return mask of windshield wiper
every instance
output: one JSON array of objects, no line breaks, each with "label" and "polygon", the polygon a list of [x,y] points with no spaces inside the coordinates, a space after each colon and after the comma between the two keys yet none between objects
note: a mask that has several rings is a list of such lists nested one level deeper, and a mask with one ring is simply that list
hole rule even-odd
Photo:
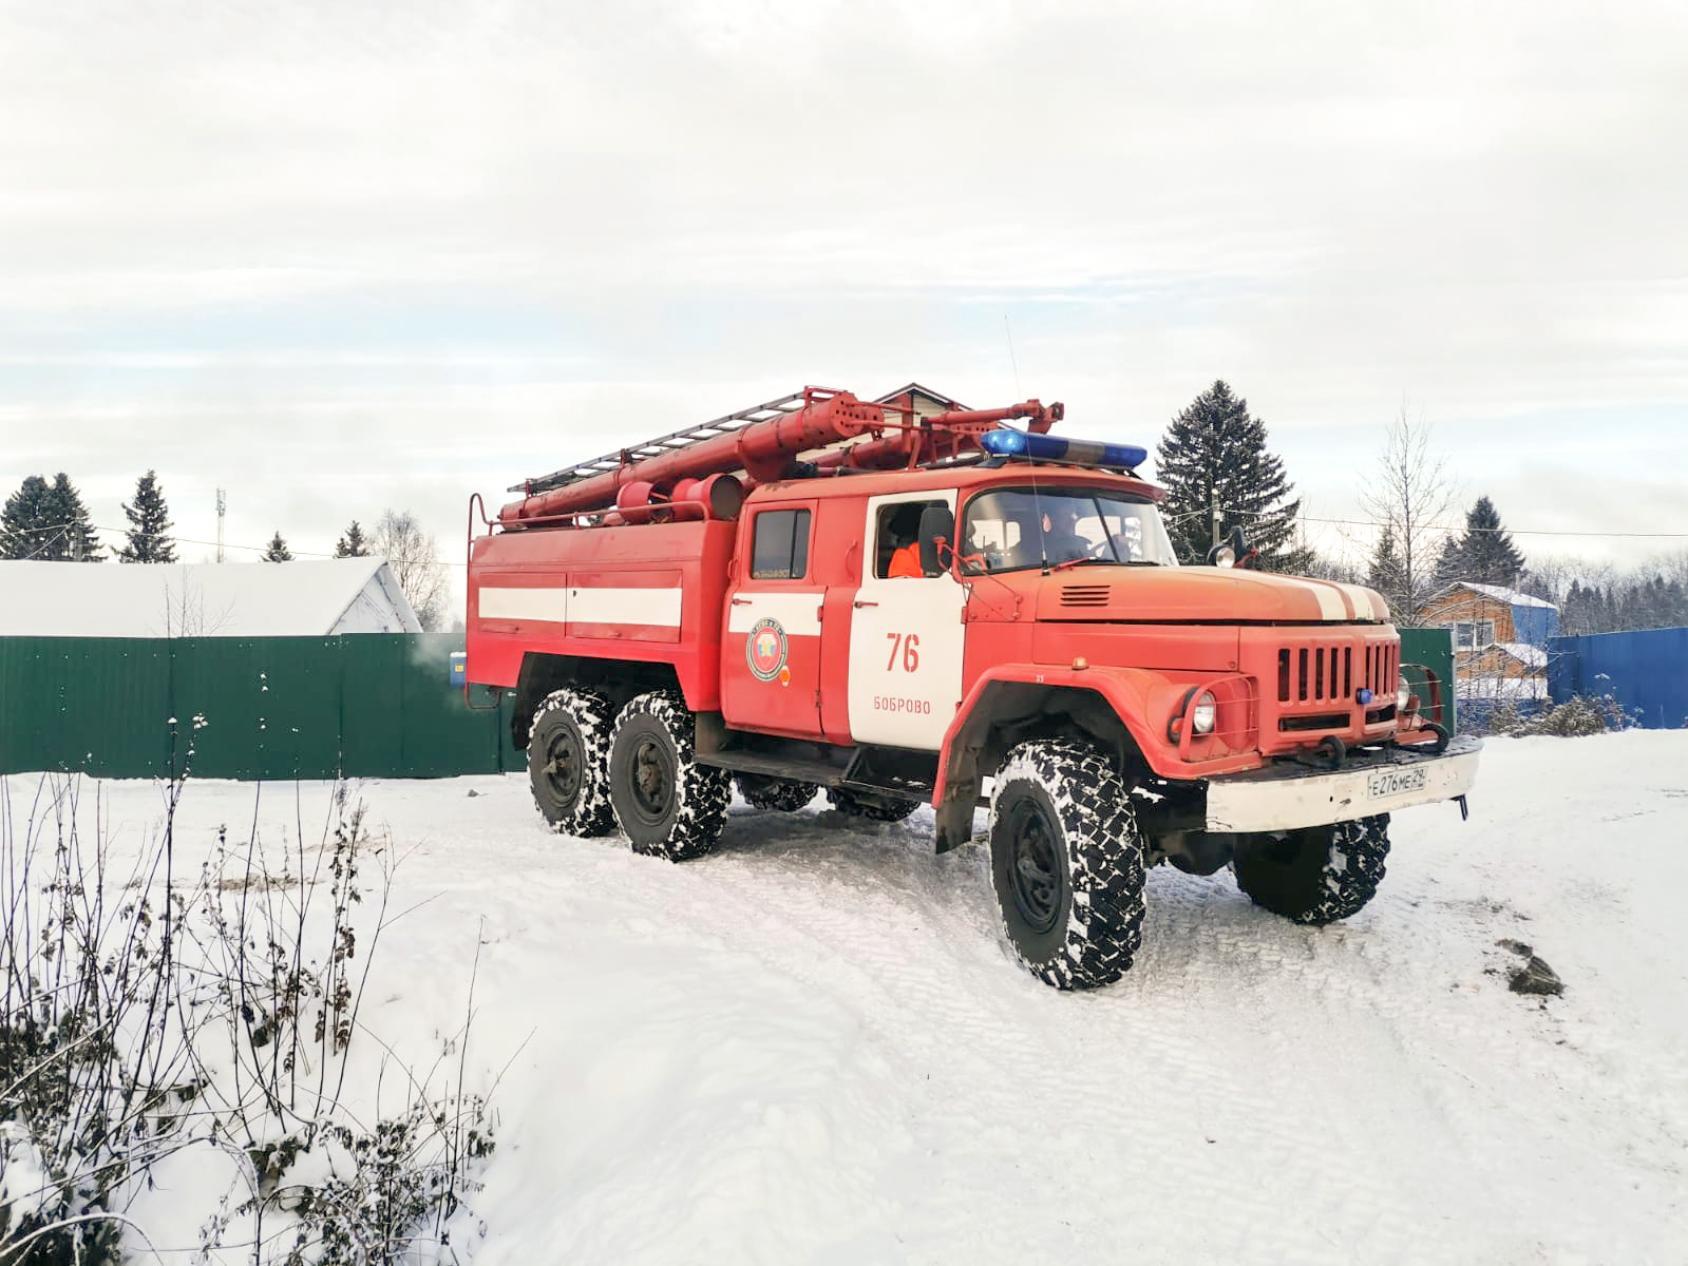
[{"label": "windshield wiper", "polygon": [[1088,565],[1104,565],[1126,567],[1155,567],[1163,565],[1147,560],[1134,560],[1120,561],[1108,558],[1077,558],[1050,565],[1049,569],[1051,573]]}]

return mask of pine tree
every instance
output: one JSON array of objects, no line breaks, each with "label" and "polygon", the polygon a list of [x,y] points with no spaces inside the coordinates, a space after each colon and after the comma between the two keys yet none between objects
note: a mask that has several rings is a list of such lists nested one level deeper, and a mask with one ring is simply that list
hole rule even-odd
[{"label": "pine tree", "polygon": [[1438,563],[1438,578],[1444,582],[1464,581],[1509,587],[1515,587],[1525,567],[1524,558],[1502,526],[1500,517],[1491,500],[1481,495],[1466,516],[1466,526],[1463,535],[1447,540]]},{"label": "pine tree", "polygon": [[173,563],[177,560],[173,539],[167,534],[172,525],[168,515],[167,504],[154,471],[149,469],[137,482],[133,503],[125,503],[122,508],[130,525],[126,543],[116,554],[120,561],[126,563]]},{"label": "pine tree", "polygon": [[66,474],[60,472],[50,484],[42,476],[29,476],[8,500],[0,517],[0,556],[17,559],[102,562],[101,547],[86,506]]},{"label": "pine tree", "polygon": [[1240,524],[1259,555],[1261,568],[1291,572],[1306,566],[1306,551],[1292,546],[1300,500],[1288,500],[1293,486],[1286,478],[1281,459],[1266,450],[1267,436],[1264,423],[1250,415],[1246,402],[1220,379],[1175,418],[1157,449],[1157,472],[1168,493],[1166,507],[1169,534],[1181,561],[1204,561],[1211,544],[1211,510],[1216,502],[1222,513],[1222,531],[1228,534],[1233,524]]},{"label": "pine tree", "polygon": [[102,547],[91,521],[91,517],[78,491],[65,473],[61,472],[55,476],[47,502],[48,512],[56,522],[64,525],[64,538],[65,558],[70,561],[99,563],[103,561]]},{"label": "pine tree", "polygon": [[26,559],[40,556],[39,551],[54,544],[59,534],[55,527],[50,527],[45,514],[45,501],[49,493],[49,486],[44,478],[38,475],[25,477],[18,489],[8,497],[0,514],[0,556],[9,559]]},{"label": "pine tree", "polygon": [[336,545],[334,556],[338,558],[365,557],[369,554],[368,544],[358,521],[353,519],[346,531],[339,539]]},{"label": "pine tree", "polygon": [[1393,527],[1386,523],[1382,529],[1369,566],[1367,584],[1385,598],[1392,612],[1399,613],[1397,618],[1406,619],[1414,606],[1412,596],[1407,590],[1405,567],[1396,546]]},{"label": "pine tree", "polygon": [[293,556],[281,533],[277,529],[262,555],[262,561],[279,563],[293,560]]}]

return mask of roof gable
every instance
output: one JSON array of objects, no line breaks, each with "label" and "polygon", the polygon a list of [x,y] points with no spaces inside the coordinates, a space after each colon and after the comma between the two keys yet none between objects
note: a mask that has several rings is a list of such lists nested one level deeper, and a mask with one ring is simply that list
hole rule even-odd
[{"label": "roof gable", "polygon": [[967,407],[960,402],[915,382],[911,381],[903,386],[876,399],[874,403],[886,403],[904,394],[913,393],[918,400],[922,399],[938,406],[943,410],[963,410]]}]

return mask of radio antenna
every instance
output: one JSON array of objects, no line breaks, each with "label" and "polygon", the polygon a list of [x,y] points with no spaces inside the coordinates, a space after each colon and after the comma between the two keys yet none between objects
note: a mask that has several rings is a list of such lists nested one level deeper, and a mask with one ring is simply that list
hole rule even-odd
[{"label": "radio antenna", "polygon": [[1005,332],[1015,383],[1015,395],[1022,395],[1021,385],[1008,314],[1005,311],[1003,315]]}]

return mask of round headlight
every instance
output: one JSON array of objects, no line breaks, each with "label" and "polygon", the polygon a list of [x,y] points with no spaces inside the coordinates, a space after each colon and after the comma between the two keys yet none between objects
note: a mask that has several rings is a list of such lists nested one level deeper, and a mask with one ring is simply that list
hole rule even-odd
[{"label": "round headlight", "polygon": [[1396,699],[1397,714],[1405,712],[1412,694],[1411,687],[1406,675],[1401,673],[1398,680]]},{"label": "round headlight", "polygon": [[1203,735],[1212,733],[1216,720],[1216,703],[1211,693],[1205,693],[1197,698],[1191,711],[1191,720],[1194,733]]}]

